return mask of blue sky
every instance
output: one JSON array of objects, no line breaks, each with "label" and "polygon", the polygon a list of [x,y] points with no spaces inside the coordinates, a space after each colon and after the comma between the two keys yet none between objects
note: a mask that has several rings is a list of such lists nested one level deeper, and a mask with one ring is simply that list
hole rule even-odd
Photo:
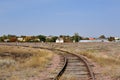
[{"label": "blue sky", "polygon": [[62,35],[60,34],[68,35],[72,35],[77,32],[79,35],[84,36],[97,36],[97,37],[103,34],[107,36],[119,36],[120,38],[119,30],[120,32],[120,0],[0,0],[0,35],[8,34],[23,35],[37,35],[41,34],[46,35]]}]

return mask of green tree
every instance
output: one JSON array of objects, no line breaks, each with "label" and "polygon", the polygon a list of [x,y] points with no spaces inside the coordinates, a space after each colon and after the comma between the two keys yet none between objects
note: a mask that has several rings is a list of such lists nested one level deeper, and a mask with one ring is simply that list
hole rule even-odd
[{"label": "green tree", "polygon": [[64,37],[65,42],[72,42],[72,37],[68,35]]},{"label": "green tree", "polygon": [[58,37],[57,36],[53,36],[55,37],[52,37],[52,42],[55,42]]},{"label": "green tree", "polygon": [[68,35],[60,35],[59,37],[64,39],[64,42],[72,42],[73,41],[73,37],[72,37]]},{"label": "green tree", "polygon": [[58,37],[56,36],[54,36],[50,38],[46,38],[46,42],[55,42]]},{"label": "green tree", "polygon": [[39,38],[41,42],[45,42],[46,40],[46,36],[42,35],[38,35],[37,37]]},{"label": "green tree", "polygon": [[75,39],[75,42],[79,42],[80,39],[82,39],[82,37],[80,37],[78,33],[74,33],[73,37],[72,37],[74,41]]},{"label": "green tree", "polygon": [[87,37],[83,38],[83,40],[90,40],[88,39],[90,38]]},{"label": "green tree", "polygon": [[0,41],[3,42],[4,42],[5,39],[8,39],[8,36],[6,35],[4,35],[0,37]]},{"label": "green tree", "polygon": [[105,39],[106,37],[103,35],[102,34],[99,38],[101,39]]},{"label": "green tree", "polygon": [[111,41],[115,41],[115,37],[109,37],[108,40]]},{"label": "green tree", "polygon": [[2,37],[0,37],[0,42],[3,42]]}]

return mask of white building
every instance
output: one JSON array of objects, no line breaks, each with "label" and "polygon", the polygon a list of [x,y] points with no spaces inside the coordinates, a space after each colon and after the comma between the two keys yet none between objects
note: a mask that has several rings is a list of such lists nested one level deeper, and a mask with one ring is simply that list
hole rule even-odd
[{"label": "white building", "polygon": [[4,42],[9,42],[11,40],[9,39],[4,39]]},{"label": "white building", "polygon": [[56,43],[64,43],[64,39],[62,38],[58,38],[57,40],[56,38]]},{"label": "white building", "polygon": [[110,42],[106,39],[98,39],[96,40],[81,40],[78,42]]},{"label": "white building", "polygon": [[24,39],[21,37],[17,38],[18,41],[22,42]]},{"label": "white building", "polygon": [[120,38],[119,37],[115,37],[115,42],[120,42]]}]

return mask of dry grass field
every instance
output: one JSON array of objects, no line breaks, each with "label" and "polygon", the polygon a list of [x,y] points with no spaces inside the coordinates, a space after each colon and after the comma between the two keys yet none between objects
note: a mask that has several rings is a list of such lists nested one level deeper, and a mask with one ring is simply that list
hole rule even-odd
[{"label": "dry grass field", "polygon": [[[88,59],[90,63],[94,64],[94,68],[93,69],[96,75],[97,79],[98,80],[120,80],[120,43],[116,43],[112,42],[106,43],[102,42],[104,43],[65,43],[61,44],[49,43],[37,43],[36,45],[41,47],[54,48],[63,50],[71,52],[77,54],[82,55]],[[0,46],[0,69],[1,67],[0,74],[0,79],[2,75],[3,79],[4,77],[4,76],[12,80],[20,80],[27,76],[28,77],[34,76],[40,74],[36,71],[41,71],[41,69],[44,69],[46,64],[49,63],[50,60],[53,56],[53,54],[47,54],[52,52],[44,50],[39,49],[37,50],[31,48],[27,48],[27,49],[23,47],[16,47]],[[74,78],[70,80],[75,80]],[[11,75],[14,74],[16,75]],[[34,43],[33,44],[34,46]],[[6,54],[3,54],[4,53]],[[11,54],[8,54],[9,53]],[[45,54],[42,54],[43,53]],[[39,64],[40,63],[42,64]]]},{"label": "dry grass field", "polygon": [[54,44],[54,46],[52,47],[68,51],[74,53],[82,55],[88,59],[91,63],[95,65],[96,66],[92,69],[96,72],[94,73],[98,73],[98,75],[95,75],[101,79],[97,79],[100,80],[120,80],[120,43],[73,43],[75,44],[71,43],[67,43],[65,44]]},{"label": "dry grass field", "polygon": [[6,46],[0,46],[0,80],[28,80],[28,78],[36,76],[38,76],[42,70],[44,70],[47,64],[49,64],[53,56],[53,53],[50,51],[40,49],[26,48],[22,47]]},{"label": "dry grass field", "polygon": [[43,47],[54,48],[63,50],[68,51],[73,53],[82,55],[88,59],[90,63],[91,62],[93,65],[94,63],[94,67],[93,69],[95,73],[97,78],[99,78],[96,80],[120,80],[120,43],[114,42],[108,42],[104,43],[106,42],[97,43],[93,42],[95,43],[68,43],[58,44],[60,43],[56,44],[47,43],[39,44],[42,48]]}]

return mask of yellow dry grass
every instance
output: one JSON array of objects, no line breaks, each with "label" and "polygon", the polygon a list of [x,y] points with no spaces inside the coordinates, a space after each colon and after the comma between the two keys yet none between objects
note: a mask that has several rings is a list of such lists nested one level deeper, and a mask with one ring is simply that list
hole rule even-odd
[{"label": "yellow dry grass", "polygon": [[119,65],[120,63],[120,59],[118,59],[115,57],[109,56],[104,54],[104,55],[99,53],[99,52],[94,51],[92,50],[93,51],[88,50],[86,51],[81,52],[78,54],[80,54],[87,57],[91,59],[99,64],[104,67],[104,66],[111,65]]},{"label": "yellow dry grass", "polygon": [[97,73],[101,73],[103,77],[109,76],[110,77],[113,79],[120,78],[120,43],[74,43],[76,44],[71,43],[70,44],[56,45],[55,44],[56,48],[68,51],[74,53],[82,55],[86,57],[92,61],[90,62],[94,62],[97,66],[97,68],[94,68],[99,72]]},{"label": "yellow dry grass", "polygon": [[[6,80],[23,80],[22,77],[24,78],[27,77],[36,76],[40,73],[39,72],[45,69],[45,66],[47,66],[47,64],[51,61],[53,54],[51,51],[40,49],[34,49],[29,47],[29,48],[22,47],[10,46],[0,46],[0,58],[1,62],[3,59],[8,62],[12,61],[16,62],[14,64],[10,63],[9,66],[4,65],[6,66],[4,67],[0,67],[1,69],[5,69],[4,70],[0,70],[0,78],[3,74],[5,78],[6,76]],[[4,53],[12,53],[8,56],[1,56],[1,54],[3,54]],[[7,77],[8,76],[10,77]]]}]

